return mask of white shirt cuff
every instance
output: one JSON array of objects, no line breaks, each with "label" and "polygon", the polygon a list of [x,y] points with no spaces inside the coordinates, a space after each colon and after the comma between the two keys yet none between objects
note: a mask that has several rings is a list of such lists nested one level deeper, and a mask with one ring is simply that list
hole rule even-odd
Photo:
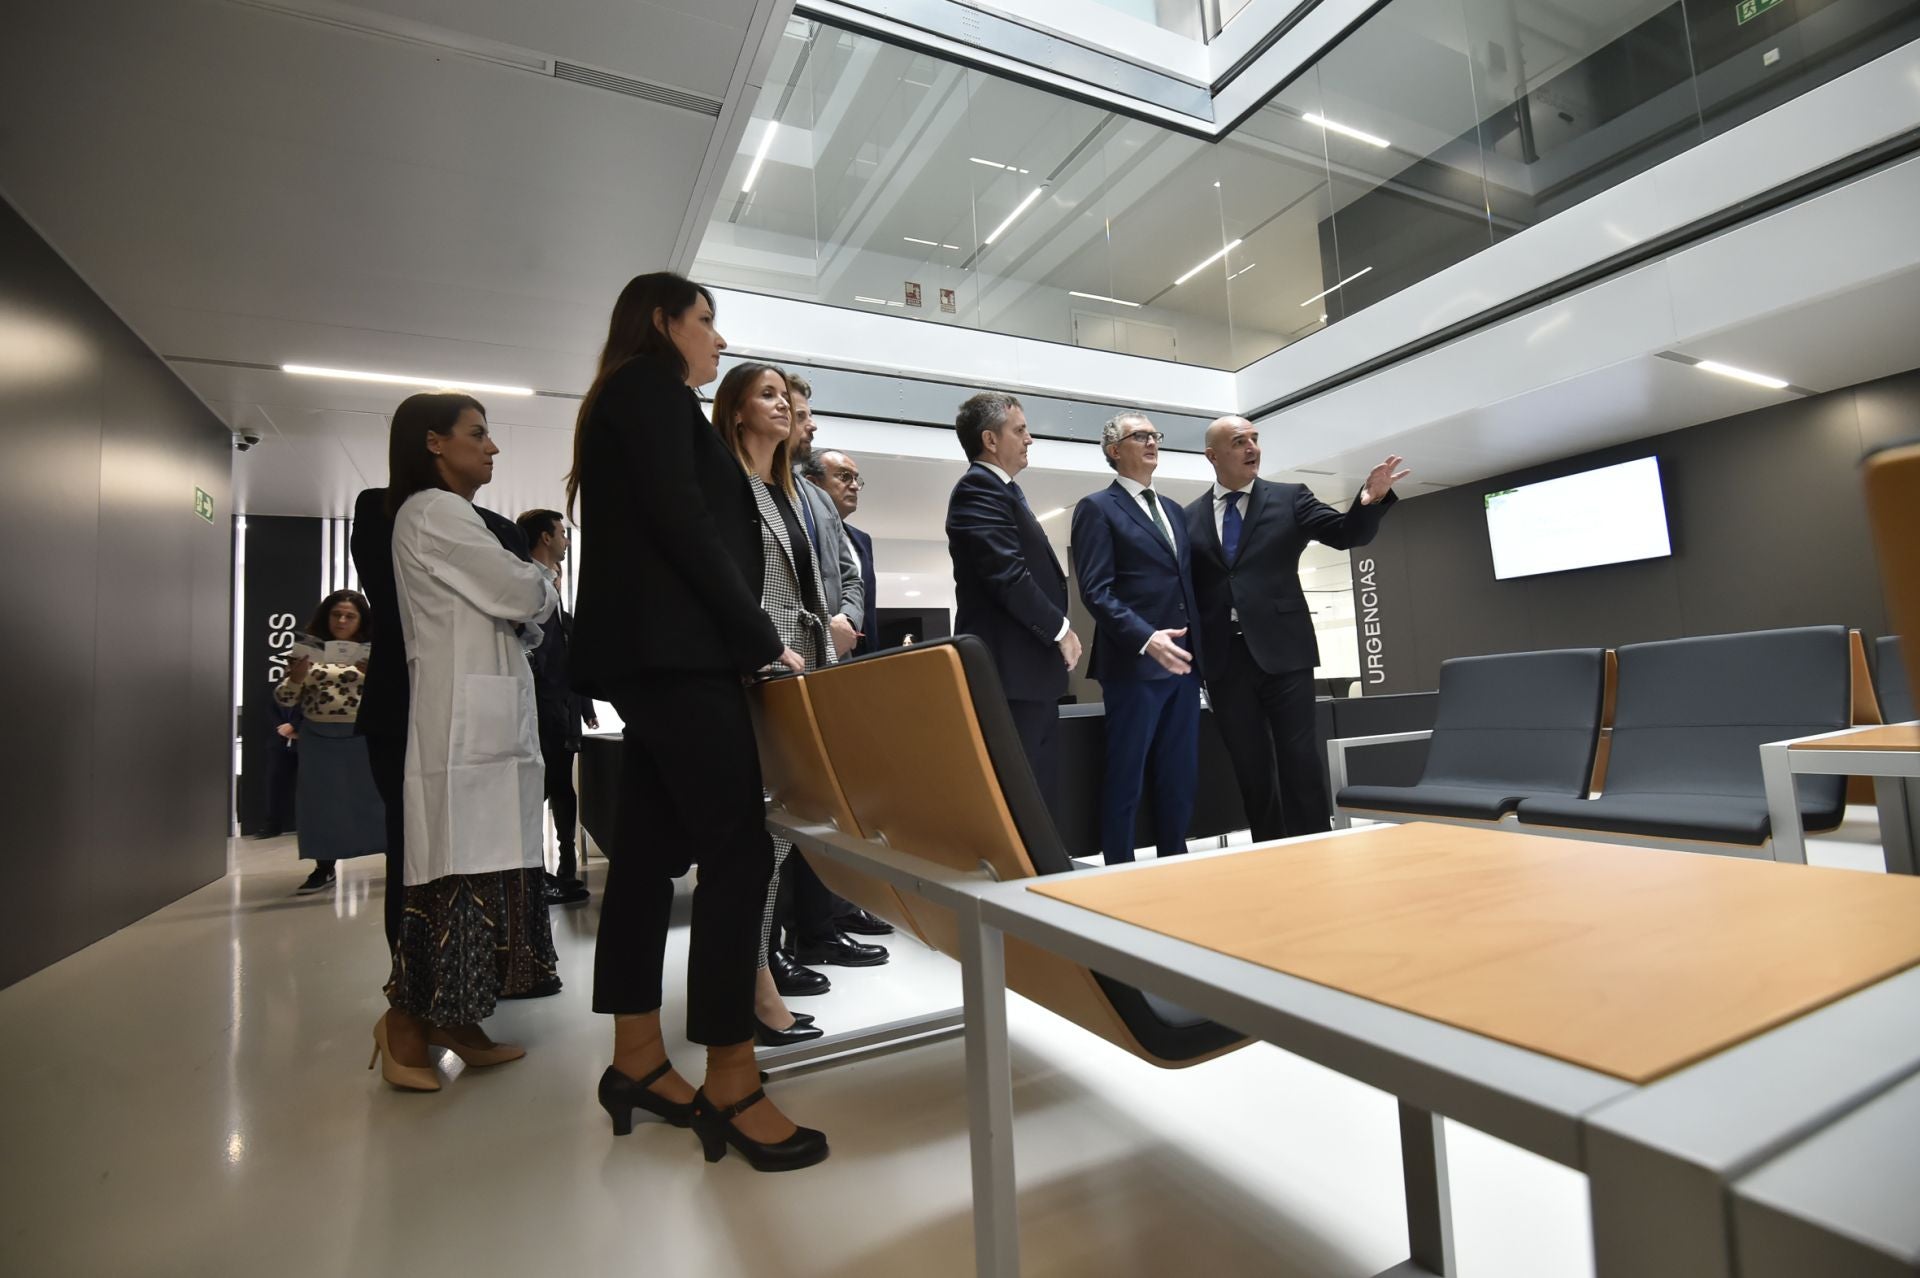
[{"label": "white shirt cuff", "polygon": [[1055,644],[1061,642],[1070,631],[1070,618],[1064,617],[1060,628],[1054,639]]}]

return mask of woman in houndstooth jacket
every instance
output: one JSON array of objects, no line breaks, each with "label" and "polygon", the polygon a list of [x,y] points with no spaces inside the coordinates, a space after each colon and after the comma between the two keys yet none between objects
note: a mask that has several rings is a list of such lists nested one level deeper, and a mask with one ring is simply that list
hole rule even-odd
[{"label": "woman in houndstooth jacket", "polygon": [[[784,643],[812,670],[837,661],[829,630],[825,586],[804,524],[805,508],[792,479],[790,391],[784,373],[770,365],[747,362],[732,369],[721,382],[713,401],[713,421],[723,440],[751,474],[759,510],[764,562],[761,604]],[[774,871],[763,914],[756,980],[755,1007],[762,1045],[803,1041],[823,1034],[810,1017],[799,1018],[787,1008],[775,985],[768,963],[774,914],[782,868],[794,845],[776,837]]]}]

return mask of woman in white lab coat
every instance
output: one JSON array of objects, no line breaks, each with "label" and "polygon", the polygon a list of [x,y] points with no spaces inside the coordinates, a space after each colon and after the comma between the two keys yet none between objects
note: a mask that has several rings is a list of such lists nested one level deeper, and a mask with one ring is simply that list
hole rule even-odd
[{"label": "woman in white lab coat", "polygon": [[501,997],[553,982],[557,962],[547,916],[541,840],[543,781],[531,671],[525,653],[558,603],[550,571],[504,549],[472,506],[472,497],[491,477],[495,453],[482,406],[463,394],[415,394],[398,407],[391,426],[387,503],[394,522],[392,548],[397,598],[412,679],[404,788],[406,905],[388,987],[389,1010],[375,1027],[376,1052],[388,1083],[408,1090],[437,1090],[440,1082],[427,1057],[430,1045],[454,1051],[470,1066],[499,1064],[525,1054],[519,1047],[494,1043],[479,1027]]}]

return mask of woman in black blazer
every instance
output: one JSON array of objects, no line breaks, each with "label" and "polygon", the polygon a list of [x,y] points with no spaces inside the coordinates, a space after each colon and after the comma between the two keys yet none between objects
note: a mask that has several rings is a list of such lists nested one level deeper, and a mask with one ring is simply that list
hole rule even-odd
[{"label": "woman in black blazer", "polygon": [[[694,388],[714,380],[725,343],[714,326],[712,294],[675,274],[662,272],[633,278],[616,302],[598,374],[581,407],[568,486],[588,550],[581,558],[569,675],[576,692],[613,703],[624,722],[620,831],[604,891],[596,954],[594,1010],[615,1016],[614,1057],[598,1088],[618,1135],[629,1131],[634,1107],[696,1130],[710,1162],[732,1145],[760,1171],[804,1167],[827,1157],[825,1136],[792,1123],[761,1091],[753,1053],[756,950],[773,854],[743,677],[773,662],[802,668],[760,606],[762,559],[759,510],[747,475],[703,415]],[[662,972],[674,879],[686,872],[697,846],[701,870],[694,896],[688,979],[688,1038],[708,1048],[707,1079],[697,1091],[672,1069],[661,1036]]]}]

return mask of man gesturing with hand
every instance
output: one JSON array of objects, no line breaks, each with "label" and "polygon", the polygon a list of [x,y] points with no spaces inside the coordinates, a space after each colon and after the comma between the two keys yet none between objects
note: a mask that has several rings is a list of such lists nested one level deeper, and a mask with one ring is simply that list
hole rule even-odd
[{"label": "man gesturing with hand", "polygon": [[1116,415],[1103,429],[1102,452],[1119,475],[1111,486],[1081,499],[1073,514],[1070,553],[1082,598],[1095,622],[1090,674],[1103,685],[1107,754],[1102,796],[1102,849],[1107,864],[1133,861],[1135,820],[1144,781],[1150,771],[1155,843],[1160,857],[1184,853],[1196,788],[1199,703],[1199,611],[1192,588],[1190,536],[1182,510],[1152,489],[1162,436],[1142,413]]}]

